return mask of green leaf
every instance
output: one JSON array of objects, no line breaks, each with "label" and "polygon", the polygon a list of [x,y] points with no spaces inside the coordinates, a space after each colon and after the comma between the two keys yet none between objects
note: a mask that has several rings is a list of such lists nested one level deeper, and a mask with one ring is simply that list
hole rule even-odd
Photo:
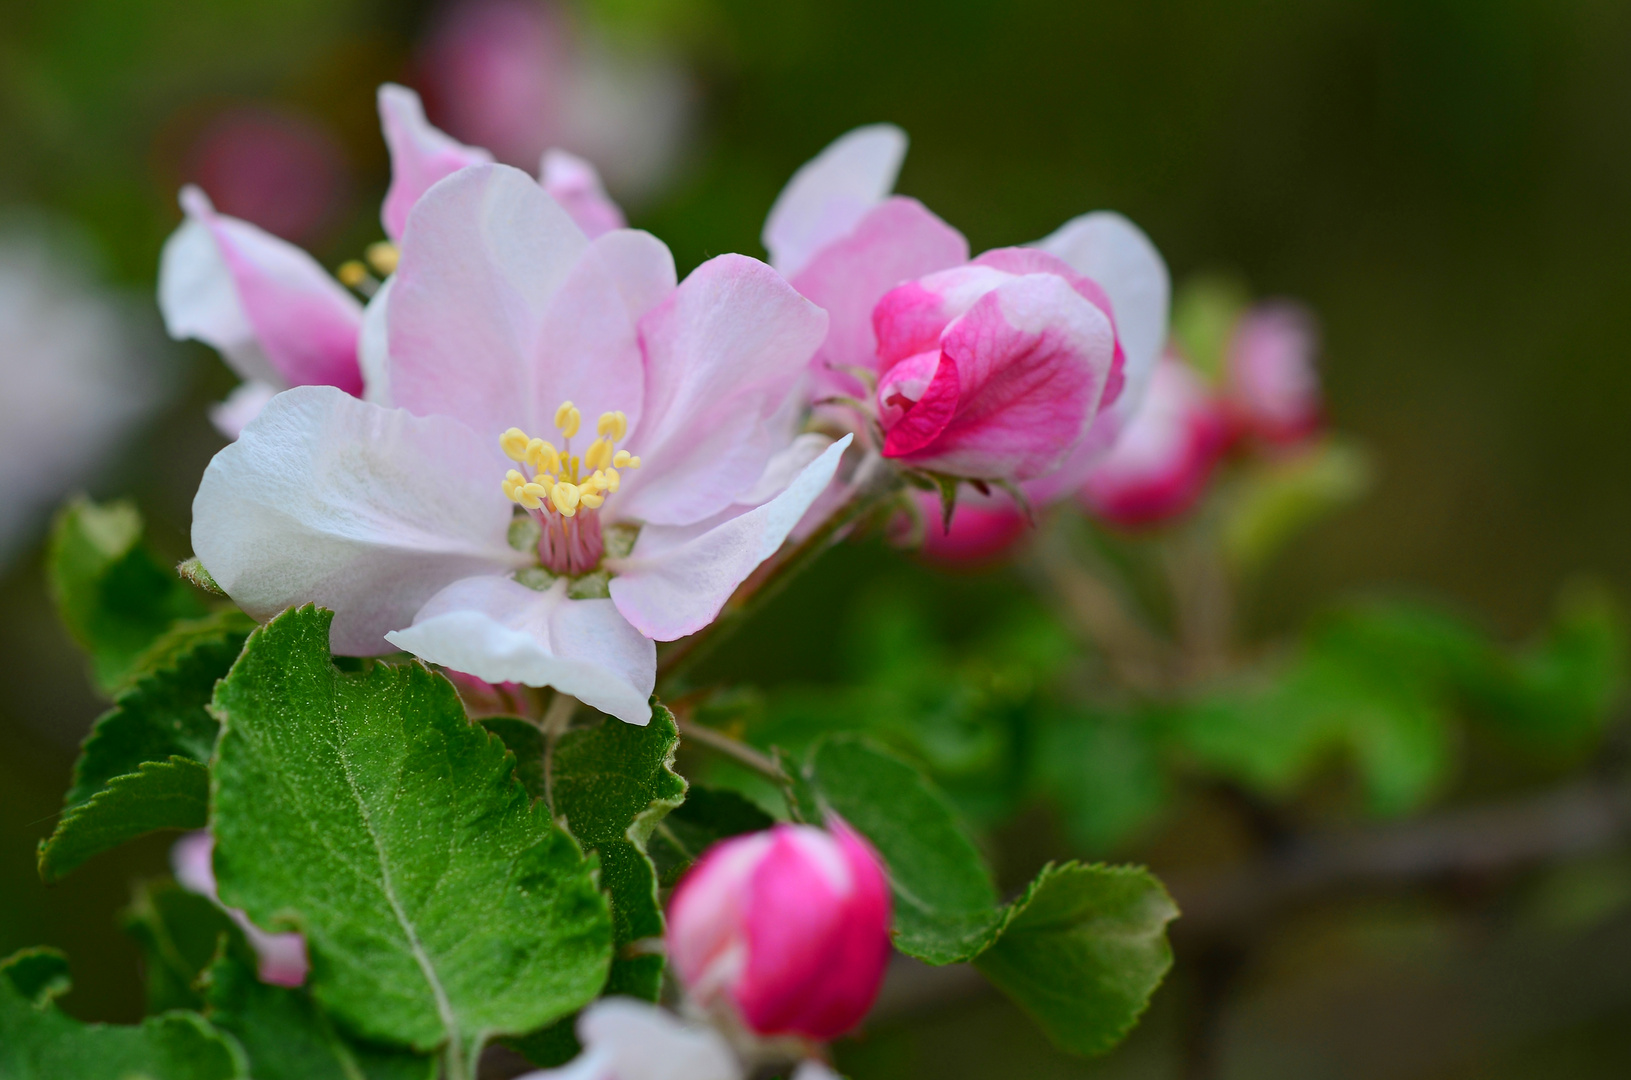
[{"label": "green leaf", "polygon": [[1256,571],[1301,531],[1320,519],[1362,498],[1370,488],[1373,470],[1365,453],[1357,444],[1330,437],[1293,456],[1255,465],[1226,494],[1223,526],[1225,551],[1238,574]]},{"label": "green leaf", "polygon": [[115,706],[97,720],[83,746],[66,800],[70,806],[87,801],[116,777],[134,773],[142,763],[180,756],[206,763],[213,751],[220,724],[207,711],[216,681],[226,675],[254,624],[247,616],[233,612],[179,624],[157,641],[151,666],[115,698]]},{"label": "green leaf", "polygon": [[1108,853],[1151,821],[1166,806],[1170,793],[1154,732],[1142,715],[1105,712],[1087,712],[1058,716],[1039,728],[1033,753],[1036,786],[1060,808],[1072,839],[1090,854]]},{"label": "green leaf", "polygon": [[230,675],[217,686],[213,710],[223,725],[213,774],[215,865],[223,903],[244,909],[259,926],[296,929],[306,934],[312,959],[311,990],[323,1008],[359,1035],[429,1051],[446,1044],[449,1066],[467,1070],[489,1036],[530,1032],[588,1002],[604,984],[611,955],[611,916],[595,881],[595,865],[515,779],[512,759],[498,738],[469,723],[452,684],[420,665],[374,663],[358,674],[344,674],[329,661],[330,614],[309,606],[284,613],[253,634]]},{"label": "green leaf", "polygon": [[365,1043],[341,1032],[305,991],[261,983],[252,962],[224,954],[208,968],[204,979],[211,1023],[237,1038],[247,1055],[255,1080],[434,1080],[437,1068],[436,1059],[401,1049]]},{"label": "green leaf", "polygon": [[190,1012],[171,1012],[134,1026],[84,1024],[57,1010],[53,1000],[68,988],[66,959],[52,950],[28,950],[0,963],[0,1075],[7,1080],[244,1080],[248,1075],[241,1049],[202,1017]]},{"label": "green leaf", "polygon": [[166,761],[142,763],[135,773],[111,779],[104,789],[85,802],[65,811],[51,836],[39,844],[38,867],[42,879],[49,883],[58,880],[94,856],[147,833],[164,829],[198,829],[206,825],[209,797],[209,774],[206,766],[189,758],[173,755]]},{"label": "green leaf", "polygon": [[734,791],[702,787],[694,784],[689,789],[684,802],[658,824],[650,842],[648,852],[659,872],[659,883],[664,887],[672,887],[695,860],[714,843],[732,836],[769,829],[775,820],[754,803]]},{"label": "green leaf", "polygon": [[142,524],[139,512],[127,501],[100,506],[82,498],[71,502],[57,518],[48,550],[48,577],[60,616],[74,638],[89,653],[93,677],[99,687],[110,693],[124,682],[142,653],[177,620],[206,615],[203,599],[140,544]]},{"label": "green leaf", "polygon": [[147,985],[147,1004],[149,1014],[182,1008],[202,1010],[206,1002],[197,985],[202,975],[223,949],[245,963],[254,964],[255,956],[239,928],[217,903],[168,881],[138,884],[131,905],[124,914],[124,928],[142,948]]},{"label": "green leaf", "polygon": [[1024,1008],[1060,1048],[1083,1055],[1102,1054],[1118,1043],[1133,1027],[1173,962],[1165,927],[1179,912],[1159,881],[1142,868],[1071,864],[1047,867],[1020,898],[1010,905],[1001,937],[974,962],[982,973]]},{"label": "green leaf", "polygon": [[835,813],[870,841],[886,864],[895,898],[894,943],[903,952],[936,965],[968,960],[986,948],[999,932],[1002,915],[988,868],[944,795],[909,764],[865,739],[841,735],[814,745],[802,772],[824,817]]},{"label": "green leaf", "polygon": [[657,875],[646,850],[650,836],[664,816],[685,799],[686,781],[672,770],[679,734],[671,713],[654,699],[651,723],[641,728],[606,716],[594,727],[570,731],[560,738],[551,755],[549,790],[555,814],[584,846],[599,853],[602,885],[611,899],[616,957],[605,992],[658,1000],[664,964],[660,953],[630,953],[628,947],[642,940],[662,937],[664,924],[657,893]]}]

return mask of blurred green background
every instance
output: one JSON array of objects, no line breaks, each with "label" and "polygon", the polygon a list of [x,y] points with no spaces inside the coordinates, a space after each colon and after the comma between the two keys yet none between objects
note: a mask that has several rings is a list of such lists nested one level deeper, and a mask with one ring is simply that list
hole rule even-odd
[{"label": "blurred green background", "polygon": [[[899,186],[964,231],[975,250],[1036,239],[1086,209],[1117,208],[1146,228],[1179,279],[1202,270],[1237,273],[1259,294],[1296,295],[1320,313],[1326,332],[1325,378],[1334,425],[1368,445],[1378,470],[1371,497],[1304,536],[1250,602],[1249,622],[1266,632],[1295,626],[1340,595],[1377,588],[1436,597],[1510,641],[1541,624],[1561,584],[1587,574],[1631,596],[1631,102],[1631,5],[1591,0],[1242,0],[1236,3],[914,0],[584,0],[572,16],[622,47],[677,56],[699,91],[685,150],[663,184],[630,203],[631,218],[672,245],[682,272],[713,253],[756,253],[764,213],[792,170],[849,127],[887,119],[914,140]],[[374,114],[374,86],[421,75],[416,50],[440,13],[434,4],[352,0],[4,0],[0,19],[0,205],[74,223],[101,254],[110,282],[150,297],[161,243],[179,219],[174,192],[197,165],[192,149],[216,115],[252,107],[300,118],[337,147],[333,203],[300,239],[331,267],[376,239],[387,165]],[[1619,901],[1631,886],[1624,860],[1601,859],[1503,893],[1499,903],[1444,906],[1434,897],[1359,899],[1285,925],[1256,956],[1223,1016],[1216,1075],[1243,1077],[1619,1077],[1631,1070],[1631,918]],[[161,870],[167,842],[154,839],[105,857],[49,891],[33,873],[33,849],[59,807],[76,743],[101,707],[48,607],[36,544],[12,558],[0,594],[0,953],[47,942],[70,949],[77,987],[65,1005],[80,1016],[130,1020],[141,1012],[135,950],[116,925],[132,876]],[[956,644],[1028,603],[1010,571],[945,576],[870,543],[840,550],[777,604],[751,642],[714,658],[717,671],[760,686],[847,679],[879,609],[915,609]],[[1131,1043],[1100,1064],[1055,1056],[1008,1006],[978,992],[878,1025],[844,1062],[858,1076],[1181,1076],[1189,980],[1180,969]],[[183,557],[196,478],[220,442],[203,411],[236,381],[206,348],[178,345],[183,386],[136,440],[95,471],[91,494],[137,498],[163,553]],[[1209,840],[1200,835],[1121,853],[1161,863]]]}]

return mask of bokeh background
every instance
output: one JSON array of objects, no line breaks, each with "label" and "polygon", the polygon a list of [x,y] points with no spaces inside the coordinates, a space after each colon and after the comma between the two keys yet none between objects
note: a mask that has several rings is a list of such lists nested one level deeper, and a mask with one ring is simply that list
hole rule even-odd
[{"label": "bokeh background", "polygon": [[[1369,447],[1376,474],[1371,496],[1304,535],[1250,600],[1247,620],[1265,635],[1295,627],[1338,597],[1378,590],[1431,597],[1515,642],[1543,621],[1560,587],[1585,575],[1631,597],[1631,4],[1593,0],[1156,0],[1139,4],[1081,0],[592,0],[540,9],[497,37],[530,50],[548,77],[534,78],[487,54],[467,10],[415,0],[3,0],[0,4],[0,220],[11,289],[37,290],[0,306],[0,524],[0,955],[34,943],[69,948],[77,984],[65,1007],[84,1018],[131,1020],[142,1010],[135,948],[117,926],[132,877],[163,869],[163,837],[105,856],[53,889],[38,884],[32,851],[59,807],[77,743],[102,707],[50,609],[39,564],[48,503],[72,488],[138,500],[160,551],[185,557],[191,492],[220,440],[204,414],[236,381],[207,348],[165,342],[151,300],[160,244],[179,220],[178,185],[204,182],[221,206],[305,245],[332,267],[375,241],[387,166],[374,112],[374,86],[391,79],[421,88],[433,120],[526,166],[554,142],[596,159],[635,223],[669,242],[683,271],[725,250],[756,254],[763,215],[793,169],[851,126],[890,119],[913,137],[900,185],[965,232],[975,250],[1038,238],[1080,211],[1114,207],[1144,226],[1179,277],[1233,273],[1259,294],[1299,296],[1323,319],[1327,394],[1334,424]],[[1219,1016],[1208,1074],[1240,1078],[1625,1076],[1631,1068],[1631,863],[1616,854],[1564,867],[1484,905],[1411,895],[1359,898],[1288,920],[1252,958]],[[946,576],[872,542],[836,551],[712,667],[761,686],[825,686],[851,677],[879,621],[906,612],[952,644],[973,640],[1026,592],[1008,569]],[[856,1077],[1197,1076],[1185,1003],[1200,993],[1179,940],[1179,968],[1135,1038],[1101,1063],[1058,1057],[1007,1004],[971,985],[895,1011],[843,1059]],[[56,371],[70,400],[100,402],[95,442],[33,405]],[[1124,856],[1181,860],[1182,833],[1207,827],[1193,814]],[[59,328],[102,328],[65,353],[41,336],[40,320]],[[1004,878],[1034,871],[1022,843]]]}]

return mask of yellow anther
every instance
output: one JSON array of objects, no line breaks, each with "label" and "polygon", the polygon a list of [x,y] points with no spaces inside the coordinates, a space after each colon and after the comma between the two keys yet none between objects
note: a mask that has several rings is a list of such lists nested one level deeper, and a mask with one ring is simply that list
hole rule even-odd
[{"label": "yellow anther", "polygon": [[365,252],[365,257],[374,270],[383,277],[387,277],[394,273],[400,261],[400,251],[392,242],[380,241],[369,245]]},{"label": "yellow anther", "polygon": [[[612,443],[607,438],[597,438],[584,453],[582,459],[584,464],[591,469],[601,469],[609,465],[613,455]],[[601,427],[605,427],[603,416]]]},{"label": "yellow anther", "polygon": [[526,461],[529,444],[528,436],[519,428],[513,427],[503,433],[500,437],[500,446],[507,457],[516,462]]},{"label": "yellow anther", "polygon": [[557,409],[554,419],[555,425],[561,432],[563,436],[568,439],[576,435],[581,425],[581,411],[569,400],[562,403]]},{"label": "yellow anther", "polygon": [[541,484],[547,489],[552,488],[556,481],[556,477],[552,474],[548,473],[539,473],[533,477],[533,483]]},{"label": "yellow anther", "polygon": [[370,276],[368,270],[360,260],[349,260],[338,267],[336,275],[341,283],[349,288],[356,289],[365,283]]},{"label": "yellow anther", "polygon": [[604,496],[600,494],[591,492],[585,492],[580,495],[581,505],[590,509],[598,509],[602,504],[604,500]]},{"label": "yellow anther", "polygon": [[604,485],[606,491],[614,493],[618,491],[620,484],[620,475],[616,468],[609,468],[601,472],[596,474]]},{"label": "yellow anther", "polygon": [[539,438],[532,438],[527,445],[525,459],[534,472],[558,473],[561,469],[559,453],[552,444]]},{"label": "yellow anther", "polygon": [[511,478],[507,477],[501,481],[501,486],[504,493],[507,498],[513,501],[520,501],[517,497],[518,486]]},{"label": "yellow anther", "polygon": [[605,412],[599,418],[597,425],[597,433],[614,443],[622,440],[627,432],[627,419],[625,413],[621,411]]},{"label": "yellow anther", "polygon": [[631,455],[625,450],[619,450],[615,455],[612,461],[612,465],[619,469],[626,468],[639,469],[642,460],[637,456]]},{"label": "yellow anther", "polygon": [[557,511],[566,517],[574,516],[581,497],[579,488],[573,484],[562,481],[555,484],[549,493],[550,498]]},{"label": "yellow anther", "polygon": [[548,493],[547,489],[536,483],[528,483],[516,489],[515,500],[528,510],[535,510],[541,508],[543,499]]}]

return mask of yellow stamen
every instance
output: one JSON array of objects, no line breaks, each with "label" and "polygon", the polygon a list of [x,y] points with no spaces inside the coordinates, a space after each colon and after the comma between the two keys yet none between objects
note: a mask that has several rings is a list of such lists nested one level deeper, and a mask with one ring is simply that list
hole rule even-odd
[{"label": "yellow stamen", "polygon": [[555,425],[562,433],[563,437],[569,439],[576,435],[581,425],[581,411],[568,400],[564,402],[558,407],[554,419]]},{"label": "yellow stamen", "polygon": [[539,509],[542,505],[542,500],[548,493],[547,489],[536,483],[529,483],[517,489],[516,501],[529,510]]},{"label": "yellow stamen", "polygon": [[365,283],[370,276],[368,270],[360,260],[349,260],[339,266],[336,272],[337,279],[348,288],[356,289]]},{"label": "yellow stamen", "polygon": [[[597,438],[583,454],[583,463],[592,469],[601,469],[609,465],[613,454],[611,441],[604,438]],[[601,426],[605,427],[604,421]]]},{"label": "yellow stamen", "polygon": [[500,437],[500,445],[502,450],[510,459],[519,463],[526,460],[529,446],[528,436],[519,428],[513,427],[503,433]]},{"label": "yellow stamen", "polygon": [[574,516],[580,500],[580,492],[577,486],[563,481],[555,484],[549,493],[551,501],[559,513],[566,517]]},{"label": "yellow stamen", "polygon": [[596,474],[604,485],[606,491],[614,493],[618,491],[620,484],[620,475],[616,468],[609,468]]},{"label": "yellow stamen", "polygon": [[626,468],[639,469],[642,460],[637,456],[631,455],[625,450],[618,450],[613,458],[612,465],[619,469]]},{"label": "yellow stamen", "polygon": [[369,245],[365,252],[365,257],[370,266],[383,277],[387,277],[394,273],[400,261],[400,251],[393,243],[381,241]]},{"label": "yellow stamen", "polygon": [[620,441],[624,438],[627,432],[627,421],[626,414],[621,411],[614,411],[601,414],[597,423],[597,433],[613,443]]},{"label": "yellow stamen", "polygon": [[598,509],[602,504],[604,500],[604,496],[600,494],[589,492],[580,493],[580,501],[582,505],[591,509]]},{"label": "yellow stamen", "polygon": [[532,438],[527,445],[525,459],[534,472],[559,473],[561,469],[559,453],[552,444],[539,438]]}]

